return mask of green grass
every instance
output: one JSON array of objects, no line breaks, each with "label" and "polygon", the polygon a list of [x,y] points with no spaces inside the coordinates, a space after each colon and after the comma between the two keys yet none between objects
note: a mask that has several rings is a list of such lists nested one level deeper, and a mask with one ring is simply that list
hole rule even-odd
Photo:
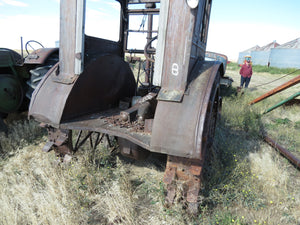
[{"label": "green grass", "polygon": [[[253,65],[253,71],[261,73],[279,74],[293,74],[297,75],[300,74],[300,69],[292,68],[282,68],[270,67],[259,65]],[[236,63],[232,62],[228,64],[227,67],[230,70],[234,70],[236,71],[240,69],[238,63]]]}]

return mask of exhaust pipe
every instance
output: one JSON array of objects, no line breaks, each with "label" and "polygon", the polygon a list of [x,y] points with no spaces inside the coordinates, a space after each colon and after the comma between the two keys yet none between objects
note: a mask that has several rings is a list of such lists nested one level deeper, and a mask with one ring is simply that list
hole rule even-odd
[{"label": "exhaust pipe", "polygon": [[24,65],[24,61],[23,48],[23,38],[21,35],[20,40],[21,38],[21,55],[22,63],[22,67]]}]

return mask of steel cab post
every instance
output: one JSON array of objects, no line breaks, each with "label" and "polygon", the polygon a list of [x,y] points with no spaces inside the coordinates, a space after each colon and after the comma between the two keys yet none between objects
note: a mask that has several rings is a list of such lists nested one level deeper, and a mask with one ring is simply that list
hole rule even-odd
[{"label": "steel cab post", "polygon": [[[59,63],[49,71],[34,92],[30,105],[29,115],[39,121],[45,123],[49,131],[49,141],[44,150],[48,152],[52,146],[64,154],[69,154],[78,149],[79,138],[74,147],[71,141],[71,130],[88,130],[90,138],[92,132],[117,136],[122,154],[139,159],[144,157],[150,152],[167,154],[168,158],[164,181],[167,185],[168,191],[167,201],[171,203],[175,196],[175,188],[174,183],[175,179],[183,180],[188,185],[186,196],[190,211],[197,211],[202,167],[206,151],[212,143],[217,118],[221,103],[219,85],[224,72],[222,63],[214,61],[204,61],[209,21],[212,0],[166,0],[162,1],[154,0],[126,0],[112,1],[119,4],[120,14],[119,40],[115,41],[85,35],[85,21],[88,11],[84,0],[61,0],[61,15]],[[139,54],[145,54],[145,79],[141,82],[139,78],[135,78],[127,62],[124,61],[125,54]],[[128,47],[132,33],[144,33],[144,44],[142,49]],[[145,15],[147,23],[147,29],[132,29],[130,25],[136,15]],[[158,30],[153,29],[155,21],[155,16],[159,16]],[[157,38],[156,50],[152,45]],[[137,38],[133,43],[141,41]]]}]

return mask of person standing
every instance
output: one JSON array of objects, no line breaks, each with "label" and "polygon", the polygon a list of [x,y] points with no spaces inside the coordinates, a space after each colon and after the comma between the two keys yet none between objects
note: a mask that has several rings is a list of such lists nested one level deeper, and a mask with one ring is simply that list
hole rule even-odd
[{"label": "person standing", "polygon": [[248,88],[248,86],[250,82],[252,74],[252,68],[250,60],[251,59],[247,59],[245,63],[242,65],[239,74],[240,72],[241,78],[240,86],[242,89],[244,84],[245,84],[245,88]]}]

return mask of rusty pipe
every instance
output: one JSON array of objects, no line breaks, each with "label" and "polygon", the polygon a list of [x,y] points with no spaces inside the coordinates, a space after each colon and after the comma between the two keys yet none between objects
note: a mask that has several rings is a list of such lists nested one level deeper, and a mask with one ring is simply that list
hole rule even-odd
[{"label": "rusty pipe", "polygon": [[300,83],[300,75],[298,75],[298,76],[277,87],[268,92],[253,100],[248,104],[251,105],[256,103],[264,99],[273,95],[286,89],[299,83]]},{"label": "rusty pipe", "polygon": [[286,99],[282,101],[281,101],[273,106],[264,111],[263,114],[265,114],[273,110],[286,103],[290,101],[299,96],[300,96],[300,91],[298,92]]},{"label": "rusty pipe", "polygon": [[280,153],[286,158],[294,165],[300,169],[300,159],[299,159],[295,156],[289,151],[280,145],[275,141],[265,134],[264,133],[263,137],[266,142],[274,148],[279,150]]},{"label": "rusty pipe", "polygon": [[[147,33],[147,43],[145,48],[150,47],[151,49],[151,44],[153,25],[153,16],[154,15],[150,14],[148,16],[148,31],[151,31]],[[145,82],[148,83],[150,79],[151,73],[150,69],[151,65],[151,63],[149,59],[151,57],[147,55],[149,54],[145,54],[146,58],[146,71]],[[155,9],[155,4],[149,3],[147,5],[146,3],[146,8],[149,9]]]},{"label": "rusty pipe", "polygon": [[[152,41],[156,40],[158,36],[156,36],[150,40],[146,45],[144,49],[144,54],[147,60],[148,63],[148,61],[154,63],[155,61],[154,59],[150,58],[148,51],[148,47],[151,46]],[[149,68],[150,70],[150,62],[148,66]]]}]

